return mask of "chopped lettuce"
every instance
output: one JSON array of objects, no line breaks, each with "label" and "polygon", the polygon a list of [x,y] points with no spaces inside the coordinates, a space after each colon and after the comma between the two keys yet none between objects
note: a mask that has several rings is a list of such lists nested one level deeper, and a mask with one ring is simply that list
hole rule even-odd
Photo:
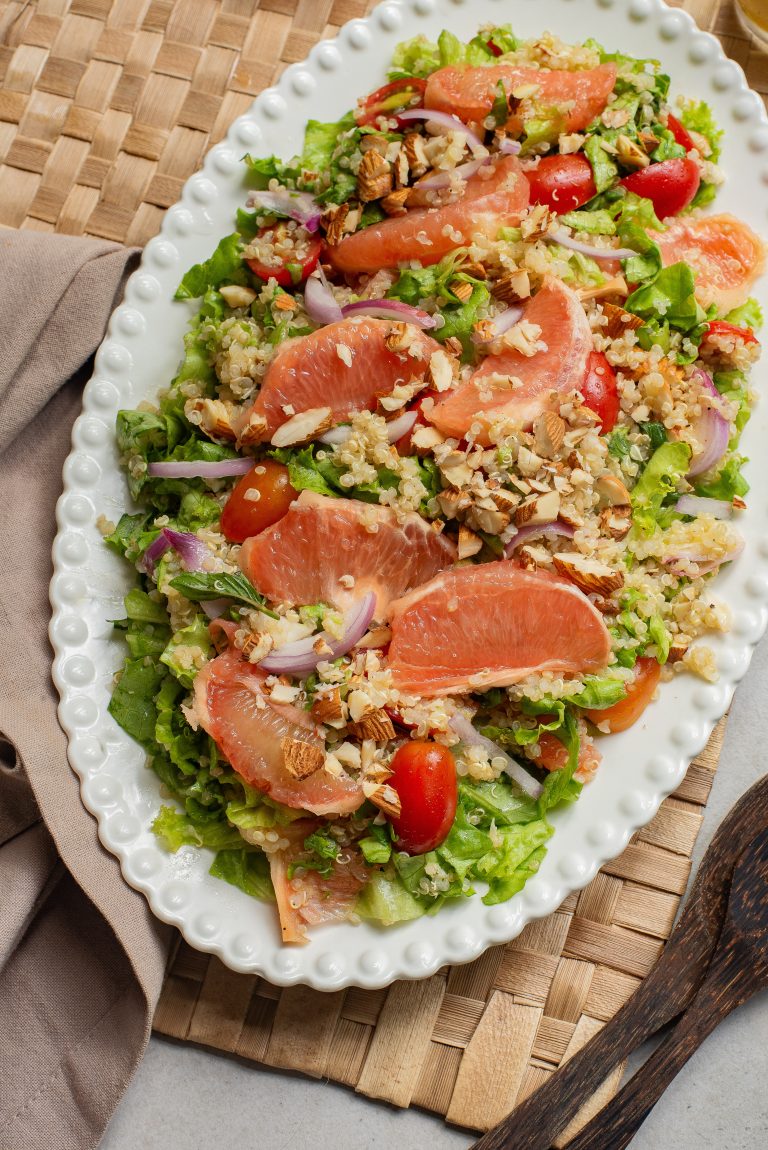
[{"label": "chopped lettuce", "polygon": [[197,648],[206,656],[210,656],[212,648],[208,625],[209,621],[205,615],[197,614],[193,623],[175,632],[169,640],[160,657],[160,661],[168,667],[174,677],[183,686],[188,688],[192,686],[196,672],[195,665],[190,666],[187,660],[182,657],[182,649]]},{"label": "chopped lettuce", "polygon": [[[317,457],[314,444],[300,448],[283,448],[272,450],[271,456],[288,467],[290,484],[298,491],[308,490],[331,497],[355,498],[368,503],[379,503],[381,491],[398,488],[400,476],[385,466],[379,467],[376,481],[349,487],[343,486],[340,480],[344,472],[326,454],[324,458]],[[428,494],[422,504],[422,513],[426,515],[428,502],[440,489],[439,470],[432,459],[416,460],[419,476]]]},{"label": "chopped lettuce", "polygon": [[608,451],[610,455],[619,460],[623,459],[629,456],[631,449],[631,445],[628,438],[628,433],[625,427],[619,426],[607,436]]},{"label": "chopped lettuce", "polygon": [[185,845],[210,848],[216,850],[231,848],[242,848],[243,840],[236,829],[219,820],[202,823],[195,820],[176,808],[163,805],[152,824],[151,830],[163,843],[168,851],[175,852]]},{"label": "chopped lettuce", "polygon": [[738,454],[730,454],[725,463],[712,478],[707,478],[706,474],[695,482],[696,495],[730,502],[736,497],[744,497],[749,491],[749,484],[741,472],[747,458]]},{"label": "chopped lettuce", "polygon": [[372,873],[357,900],[355,906],[355,912],[361,918],[384,926],[388,926],[422,917],[428,910],[425,900],[415,897],[406,888],[392,865],[385,870]]},{"label": "chopped lettuce", "polygon": [[195,299],[201,297],[210,289],[216,289],[225,282],[243,284],[247,283],[247,275],[243,262],[241,237],[237,232],[222,239],[209,259],[190,268],[184,276],[175,294],[177,300]]},{"label": "chopped lettuce", "polygon": [[615,220],[611,212],[604,208],[591,210],[581,209],[568,212],[560,216],[560,222],[576,231],[594,235],[603,235],[610,236],[615,235],[617,230]]},{"label": "chopped lettuce", "polygon": [[444,321],[443,326],[432,334],[442,343],[450,337],[456,337],[461,343],[466,357],[472,353],[471,333],[478,316],[480,310],[486,308],[490,301],[490,293],[487,287],[481,283],[476,283],[468,300],[458,307],[446,308],[442,313]]},{"label": "chopped lettuce", "polygon": [[264,900],[274,900],[274,889],[272,885],[268,858],[262,851],[242,849],[219,849],[209,870],[210,874],[237,887],[252,897]]},{"label": "chopped lettuce", "polygon": [[425,78],[440,67],[440,56],[438,46],[421,34],[411,39],[401,42],[395,47],[392,57],[392,64],[388,74],[390,80],[398,79],[405,76],[412,77]]},{"label": "chopped lettuce", "polygon": [[618,176],[618,166],[611,156],[603,148],[600,136],[592,135],[587,140],[584,147],[584,152],[591,165],[596,189],[599,194],[617,182]]},{"label": "chopped lettuce", "polygon": [[154,749],[157,714],[154,700],[165,674],[164,670],[146,656],[135,658],[127,658],[114,688],[108,709],[110,713],[124,730],[143,746],[150,750]]},{"label": "chopped lettuce", "polygon": [[389,831],[389,824],[383,825],[371,824],[365,837],[359,840],[358,845],[365,861],[369,866],[384,865],[389,862],[392,854],[392,840]]},{"label": "chopped lettuce", "polygon": [[474,66],[494,63],[498,56],[515,50],[518,42],[509,24],[484,26],[479,33],[465,44],[447,29],[441,32],[436,43],[429,41],[423,34],[399,43],[394,50],[388,77],[392,80],[408,77],[425,78],[438,69],[450,65],[461,65]]},{"label": "chopped lettuce", "polygon": [[663,443],[652,455],[631,493],[632,513],[634,526],[640,533],[648,536],[654,533],[662,520],[662,508],[667,497],[675,492],[679,480],[687,473],[691,455],[691,449],[689,445],[680,441]]},{"label": "chopped lettuce", "polygon": [[[488,288],[479,280],[462,270],[466,257],[466,250],[460,249],[447,255],[436,264],[417,269],[405,268],[400,271],[397,281],[386,293],[388,297],[398,299],[412,306],[422,306],[426,300],[434,300],[440,309],[444,324],[432,333],[435,339],[443,341],[452,336],[459,338],[467,355],[471,348],[471,331],[480,310],[488,305],[490,298]],[[472,287],[472,294],[466,302],[462,302],[454,293],[454,284],[469,283]]]},{"label": "chopped lettuce", "polygon": [[721,152],[721,140],[725,132],[717,126],[711,107],[705,101],[687,100],[682,103],[679,117],[682,124],[687,130],[696,132],[705,137],[709,143],[711,150],[711,154],[708,158],[717,162]]},{"label": "chopped lettuce", "polygon": [[725,317],[726,322],[742,327],[749,328],[755,331],[759,331],[763,324],[764,318],[761,306],[755,298],[750,297],[745,303],[727,313]]},{"label": "chopped lettuce", "polygon": [[654,613],[648,620],[648,634],[651,642],[656,645],[658,654],[657,655],[658,662],[663,665],[667,662],[668,657],[671,645],[671,636],[666,628],[660,614]]},{"label": "chopped lettuce", "polygon": [[685,334],[694,343],[698,343],[704,333],[707,316],[695,296],[695,274],[688,264],[678,262],[661,269],[650,282],[636,289],[627,299],[625,307],[645,320],[645,327],[640,329],[639,338],[642,346],[660,342],[659,335],[666,328],[672,328]]},{"label": "chopped lettuce", "polygon": [[155,727],[155,740],[166,752],[172,763],[186,775],[193,775],[198,768],[201,754],[201,737],[189,726],[179,706],[180,700],[184,693],[183,684],[168,675],[162,682],[155,700],[155,705],[157,716]]},{"label": "chopped lettuce", "polygon": [[590,675],[585,678],[581,690],[577,693],[568,697],[568,702],[583,709],[595,710],[611,707],[626,696],[626,686],[623,681],[607,676]]},{"label": "chopped lettuce", "polygon": [[751,416],[751,405],[749,388],[743,373],[737,370],[715,372],[712,378],[718,392],[731,402],[735,402],[739,407],[734,421],[735,431],[732,435],[729,445],[732,450],[737,446],[741,432]]}]

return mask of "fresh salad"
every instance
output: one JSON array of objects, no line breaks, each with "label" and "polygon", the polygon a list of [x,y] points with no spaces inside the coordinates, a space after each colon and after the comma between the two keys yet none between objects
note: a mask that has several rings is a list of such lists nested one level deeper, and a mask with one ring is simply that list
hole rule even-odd
[{"label": "fresh salad", "polygon": [[759,352],[760,309],[748,293],[764,265],[763,243],[732,215],[702,213],[718,193],[721,132],[705,102],[669,98],[670,79],[654,61],[546,35],[522,42],[507,25],[482,27],[468,44],[444,30],[435,44],[420,36],[397,46],[387,82],[332,124],[309,120],[300,157],[245,157],[243,207],[209,259],[186,272],[175,297],[195,307],[177,375],[152,401],[118,413],[117,438],[136,510],[103,527],[107,543],[140,573],[116,627],[128,646],[109,707],[116,721],[145,748],[167,798],[152,826],[167,849],[210,848],[213,875],[260,899],[274,899],[284,942],[305,942],[308,927],[342,918],[390,926],[476,894],[488,905],[507,900],[538,870],[553,830],[549,812],[574,801],[600,766],[603,745],[640,718],[662,681],[682,671],[716,679],[715,659],[701,636],[729,627],[728,613],[711,593],[711,577],[743,549],[737,523],[748,496],[738,441],[753,402],[748,373]]}]

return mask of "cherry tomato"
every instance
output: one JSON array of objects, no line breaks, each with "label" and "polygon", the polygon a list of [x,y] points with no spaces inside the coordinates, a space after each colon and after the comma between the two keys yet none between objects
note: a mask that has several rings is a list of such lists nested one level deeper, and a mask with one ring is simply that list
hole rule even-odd
[{"label": "cherry tomato", "polygon": [[[318,235],[309,235],[303,247],[303,255],[295,261],[287,260],[273,263],[266,263],[256,259],[247,259],[246,262],[254,274],[266,282],[271,278],[276,280],[279,285],[284,288],[294,286],[304,281],[316,269],[323,247],[323,239]],[[278,236],[285,233],[285,224],[279,222],[262,229],[257,235],[261,236],[271,231]]]},{"label": "cherry tomato", "polygon": [[493,56],[498,57],[503,54],[502,49],[491,40],[490,39],[485,43]]},{"label": "cherry tomato", "polygon": [[412,107],[422,106],[426,85],[426,80],[414,77],[403,77],[379,88],[364,99],[355,112],[355,119],[359,126],[371,125],[381,116],[397,118],[397,113]]},{"label": "cherry tomato", "polygon": [[601,433],[606,434],[613,429],[619,412],[619,399],[616,375],[603,353],[594,351],[589,356],[586,376],[580,390],[586,406],[601,418]]},{"label": "cherry tomato", "polygon": [[695,144],[690,134],[680,121],[674,115],[669,114],[667,120],[667,127],[672,134],[676,143],[683,147],[688,153],[695,148]]},{"label": "cherry tomato", "polygon": [[711,336],[732,336],[736,339],[740,340],[746,345],[755,344],[759,342],[752,329],[748,327],[741,327],[722,320],[717,320],[709,322],[705,340]]},{"label": "cherry tomato", "polygon": [[272,460],[265,460],[241,477],[231,493],[221,515],[221,531],[231,543],[242,543],[248,538],[259,533],[276,522],[286,514],[290,505],[297,497],[297,493],[289,481],[287,467]]},{"label": "cherry tomato", "polygon": [[434,849],[444,841],[454,821],[457,802],[457,783],[455,762],[450,750],[441,744],[424,741],[412,741],[399,748],[390,764],[393,774],[389,781],[396,791],[401,801],[401,815],[392,820],[397,846],[411,855],[422,854]]},{"label": "cherry tomato", "polygon": [[635,668],[635,678],[628,684],[626,697],[608,708],[585,711],[586,716],[595,724],[608,724],[609,733],[615,733],[625,730],[637,721],[651,700],[659,681],[661,669],[656,659],[645,657],[638,659]]},{"label": "cherry tomato", "polygon": [[544,157],[536,168],[526,173],[529,181],[531,202],[547,205],[551,210],[561,214],[577,209],[597,194],[591,166],[584,154],[570,154]]},{"label": "cherry tomato", "polygon": [[649,166],[623,178],[619,183],[628,190],[653,202],[655,213],[660,220],[677,215],[690,205],[700,187],[700,171],[695,162],[687,158],[673,158]]}]

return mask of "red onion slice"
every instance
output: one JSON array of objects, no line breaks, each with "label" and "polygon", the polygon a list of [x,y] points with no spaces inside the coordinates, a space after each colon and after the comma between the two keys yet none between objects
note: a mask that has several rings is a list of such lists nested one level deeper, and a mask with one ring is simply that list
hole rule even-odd
[{"label": "red onion slice", "polygon": [[[727,450],[730,437],[730,423],[719,411],[703,404],[701,414],[690,424],[694,434],[702,449],[692,457],[687,477],[695,477],[710,469],[720,460]],[[719,393],[708,373],[702,369],[697,367],[694,372],[704,391],[718,398]]]},{"label": "red onion slice", "polygon": [[[338,640],[323,632],[289,643],[267,655],[258,665],[264,671],[277,674],[284,673],[296,676],[305,676],[315,670],[320,662],[336,659],[350,651],[366,632],[373,617],[377,599],[373,592],[368,592],[345,617],[345,631],[342,639]],[[318,654],[313,647],[321,637],[330,649],[330,653]]]},{"label": "red onion slice", "polygon": [[451,716],[450,725],[463,744],[470,746],[477,746],[485,748],[491,757],[501,756],[505,761],[505,771],[529,797],[536,799],[541,795],[543,787],[520,764],[493,741],[481,735],[467,718],[458,711]]},{"label": "red onion slice", "polygon": [[169,543],[178,553],[186,570],[191,571],[201,571],[203,561],[211,556],[210,550],[195,534],[184,532],[178,532],[167,527],[163,529],[163,534]]},{"label": "red onion slice", "polygon": [[344,318],[360,315],[368,315],[396,321],[404,321],[424,329],[433,329],[437,324],[436,317],[423,310],[398,300],[380,299],[360,300],[346,305],[340,310]]},{"label": "red onion slice", "polygon": [[491,322],[491,333],[486,337],[476,332],[472,332],[472,341],[477,345],[482,345],[490,343],[496,338],[506,332],[522,318],[524,310],[521,305],[513,305],[495,317]]},{"label": "red onion slice", "polygon": [[428,123],[434,123],[449,130],[461,132],[466,136],[471,146],[475,148],[484,148],[483,142],[476,133],[457,117],[453,114],[422,108],[413,108],[402,112],[398,112],[397,117],[400,121],[423,120]]},{"label": "red onion slice", "polygon": [[699,576],[709,574],[719,569],[722,564],[736,560],[744,550],[745,542],[742,537],[737,536],[728,552],[720,558],[713,559],[693,546],[689,548],[681,547],[675,554],[664,557],[663,562],[674,574],[685,575],[683,564],[696,563]]},{"label": "red onion slice", "polygon": [[171,544],[165,535],[164,531],[161,530],[159,535],[147,548],[144,552],[140,562],[140,565],[147,574],[152,575],[155,569],[156,563],[171,546]]},{"label": "red onion slice", "polygon": [[314,198],[308,193],[282,188],[274,192],[266,190],[252,192],[248,198],[246,206],[289,217],[300,223],[310,232],[316,232],[319,226],[322,210]]},{"label": "red onion slice", "polygon": [[[406,412],[387,423],[388,442],[394,443],[411,430],[416,421],[418,413],[415,409]],[[345,443],[349,438],[352,432],[351,426],[346,424],[330,429],[318,438],[319,442],[328,445],[335,446]]]},{"label": "red onion slice", "polygon": [[146,473],[151,477],[175,479],[176,478],[198,478],[215,479],[245,474],[253,468],[255,461],[251,458],[240,457],[235,459],[230,459],[214,462],[197,460],[189,461],[170,461],[150,462]]},{"label": "red onion slice", "polygon": [[467,180],[491,160],[490,156],[473,160],[449,170],[437,172],[433,175],[423,177],[413,186],[417,189],[431,188],[436,189],[450,186],[453,176],[458,175],[463,181]]},{"label": "red onion slice", "polygon": [[316,272],[311,275],[306,282],[304,292],[305,311],[315,322],[323,325],[341,321],[343,317],[343,311],[335,298],[322,268],[318,267]]},{"label": "red onion slice", "polygon": [[682,495],[678,500],[675,509],[681,514],[695,516],[706,514],[710,515],[717,519],[728,519],[732,517],[734,509],[732,503],[728,501],[692,495]]},{"label": "red onion slice", "polygon": [[554,537],[561,536],[569,538],[574,537],[574,527],[558,519],[552,522],[534,525],[528,524],[519,528],[516,535],[508,542],[505,548],[505,558],[510,558],[517,548],[534,537],[541,536]]},{"label": "red onion slice", "polygon": [[597,260],[621,260],[631,258],[638,254],[633,249],[625,248],[604,248],[584,243],[575,239],[571,234],[561,228],[557,228],[546,234],[543,238],[557,243],[590,258]]}]

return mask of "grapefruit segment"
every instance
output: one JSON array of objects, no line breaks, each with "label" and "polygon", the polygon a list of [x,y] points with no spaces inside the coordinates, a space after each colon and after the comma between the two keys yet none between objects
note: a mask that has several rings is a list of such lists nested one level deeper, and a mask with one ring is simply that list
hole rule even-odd
[{"label": "grapefruit segment", "polygon": [[395,688],[431,697],[513,684],[536,672],[557,671],[574,674],[599,670],[607,664],[611,652],[610,637],[602,617],[585,595],[571,583],[543,571],[529,572],[505,560],[444,571],[428,584],[393,603],[390,609],[392,636],[388,660]]},{"label": "grapefruit segment", "polygon": [[[389,602],[430,579],[457,559],[455,544],[437,532],[417,513],[407,514],[401,523],[390,509],[353,500],[335,499],[304,491],[282,519],[244,544],[239,557],[241,568],[255,586],[272,601],[303,605],[326,602],[345,610],[371,590],[376,594],[376,618],[383,619]],[[353,587],[346,587],[340,581],[343,576],[353,576]]]},{"label": "grapefruit segment", "polygon": [[424,266],[437,262],[445,255],[470,241],[476,233],[494,238],[502,226],[517,224],[529,201],[529,185],[516,156],[507,156],[492,164],[485,165],[466,182],[466,190],[460,198],[442,207],[414,208],[406,213],[368,226],[345,238],[327,253],[337,270],[347,273],[374,272],[381,268],[391,268],[404,261],[417,260]]},{"label": "grapefruit segment", "polygon": [[287,738],[306,743],[313,748],[324,750],[325,743],[320,729],[307,713],[291,705],[272,703],[263,686],[265,675],[255,666],[248,663],[236,649],[230,648],[207,664],[194,679],[195,713],[199,722],[216,743],[235,771],[250,785],[289,807],[307,810],[319,815],[351,813],[362,804],[364,797],[359,783],[345,775],[336,778],[321,767],[306,778],[298,779],[288,771],[284,763],[283,740]]},{"label": "grapefruit segment", "polygon": [[261,433],[249,436],[249,443],[269,440],[277,429],[291,417],[284,409],[297,413],[329,406],[335,422],[344,422],[352,413],[374,408],[378,397],[390,393],[396,384],[425,377],[431,355],[441,345],[413,325],[408,325],[408,352],[394,352],[388,349],[385,340],[392,327],[391,321],[370,317],[346,319],[323,327],[310,334],[283,342],[268,368],[256,400],[241,418],[238,431],[251,424],[254,416],[262,416],[266,425]]},{"label": "grapefruit segment", "polygon": [[592,341],[590,326],[578,296],[560,280],[548,279],[526,307],[523,319],[542,328],[539,339],[546,347],[529,357],[514,349],[487,357],[469,379],[439,402],[425,416],[446,436],[463,439],[472,424],[479,423],[482,429],[476,440],[488,444],[487,429],[492,420],[502,417],[510,418],[519,426],[526,426],[551,404],[551,392],[562,393],[581,386],[585,377]]},{"label": "grapefruit segment", "polygon": [[728,213],[696,218],[683,217],[672,222],[665,232],[652,234],[661,251],[662,259],[665,266],[682,261],[690,264],[696,274],[695,294],[702,306],[707,307],[714,303],[720,312],[726,312],[740,305],[748,296],[750,287],[763,271],[765,264],[765,246],[759,237],[744,223]]},{"label": "grapefruit segment", "polygon": [[[349,916],[358,894],[369,875],[356,847],[346,847],[341,850],[339,858],[333,862],[330,874],[322,876],[317,870],[300,867],[304,853],[303,841],[320,825],[314,821],[301,819],[280,830],[281,837],[289,842],[285,849],[269,852],[270,874],[275,892],[283,942],[306,943],[306,927],[332,921],[343,921]],[[299,867],[288,877],[292,863]]]},{"label": "grapefruit segment", "polygon": [[482,122],[490,113],[501,82],[508,97],[514,94],[515,90],[535,86],[536,91],[522,100],[522,105],[507,123],[507,128],[517,133],[522,132],[525,115],[551,109],[562,110],[564,132],[582,131],[603,110],[615,83],[617,71],[614,64],[605,64],[592,69],[574,71],[556,70],[548,71],[509,64],[464,68],[449,66],[432,73],[428,78],[425,96],[425,107],[455,114],[467,123]]}]

